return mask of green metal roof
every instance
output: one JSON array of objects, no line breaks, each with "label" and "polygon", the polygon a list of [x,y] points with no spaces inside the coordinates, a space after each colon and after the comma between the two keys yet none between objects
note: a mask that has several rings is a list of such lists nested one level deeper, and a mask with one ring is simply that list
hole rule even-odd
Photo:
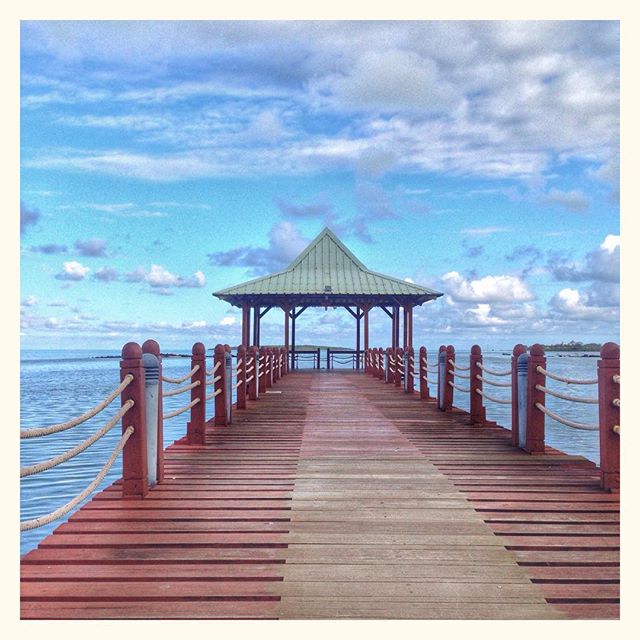
[{"label": "green metal roof", "polygon": [[331,230],[325,228],[295,260],[284,270],[215,292],[213,295],[236,305],[245,302],[263,302],[272,297],[274,304],[289,299],[293,302],[312,305],[339,300],[342,305],[345,299],[389,303],[392,298],[404,299],[411,298],[414,305],[439,297],[442,293],[408,282],[369,270],[336,236]]}]

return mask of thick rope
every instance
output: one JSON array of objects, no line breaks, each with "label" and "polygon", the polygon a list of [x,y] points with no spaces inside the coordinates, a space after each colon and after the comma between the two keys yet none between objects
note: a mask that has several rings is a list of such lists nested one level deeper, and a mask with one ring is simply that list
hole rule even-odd
[{"label": "thick rope", "polygon": [[169,413],[162,416],[163,420],[167,420],[181,414],[190,409],[196,404],[201,401],[199,397],[181,409]]},{"label": "thick rope", "polygon": [[210,386],[215,384],[215,380],[213,379],[212,379],[205,382],[205,386]]},{"label": "thick rope", "polygon": [[566,419],[557,414],[546,407],[540,403],[536,403],[535,406],[541,411],[545,414],[564,425],[574,428],[591,431],[598,430],[598,425],[588,424],[576,422]]},{"label": "thick rope", "polygon": [[179,378],[173,378],[167,377],[163,375],[162,377],[162,381],[174,384],[179,384],[185,381],[191,377],[200,369],[200,365],[196,365],[190,372]]},{"label": "thick rope", "polygon": [[248,383],[250,382],[254,379],[254,375],[252,375],[246,379],[247,384]]},{"label": "thick rope", "polygon": [[235,387],[236,389],[240,387],[243,383],[243,381],[241,380],[239,381],[235,384]]},{"label": "thick rope", "polygon": [[615,384],[620,384],[620,375],[616,374],[617,375],[613,375],[612,379]]},{"label": "thick rope", "polygon": [[190,390],[200,385],[201,384],[200,379],[196,381],[183,387],[182,387],[167,391],[163,391],[162,396],[164,397],[175,396]]},{"label": "thick rope", "polygon": [[32,475],[48,470],[61,464],[81,453],[111,430],[128,410],[134,406],[134,401],[130,398],[111,419],[107,424],[84,441],[73,448],[55,457],[37,464],[27,467],[21,467],[20,472],[20,478]]},{"label": "thick rope", "polygon": [[511,382],[503,383],[490,380],[485,378],[478,374],[474,377],[484,383],[497,387],[502,387],[506,388],[512,386]]},{"label": "thick rope", "polygon": [[619,435],[620,435],[620,425],[614,425],[612,428],[613,431]]},{"label": "thick rope", "polygon": [[448,384],[455,389],[465,393],[469,393],[470,392],[470,388],[465,388],[461,387],[450,381],[448,381]]},{"label": "thick rope", "polygon": [[512,373],[511,369],[504,371],[498,371],[492,370],[486,367],[481,363],[480,362],[476,362],[476,366],[486,373],[496,376],[504,376],[509,375]]},{"label": "thick rope", "polygon": [[620,408],[620,399],[613,399],[612,402],[613,405],[619,408]]},{"label": "thick rope", "polygon": [[552,373],[546,370],[541,366],[537,366],[536,371],[552,379],[569,384],[579,384],[590,385],[598,383],[598,379],[575,379],[563,377]]},{"label": "thick rope", "polygon": [[591,398],[575,396],[564,394],[548,388],[542,385],[536,384],[536,389],[543,392],[558,398],[569,401],[573,402],[591,404],[598,404],[599,401],[598,398]]},{"label": "thick rope", "polygon": [[119,386],[100,403],[78,417],[64,423],[57,424],[47,427],[20,430],[20,439],[39,437],[63,431],[78,425],[86,421],[96,415],[110,404],[134,379],[132,374],[127,374],[124,378]]},{"label": "thick rope", "polygon": [[497,398],[490,395],[478,389],[474,390],[484,398],[491,401],[496,403],[508,405],[508,404],[512,404],[511,400],[506,400]]},{"label": "thick rope", "polygon": [[254,370],[254,366],[253,364],[249,367],[247,367],[246,372],[246,373],[250,373],[249,372]]},{"label": "thick rope", "polygon": [[453,370],[448,370],[448,373],[452,375],[454,375],[458,378],[466,379],[470,379],[470,375],[462,374],[457,372]]},{"label": "thick rope", "polygon": [[450,364],[457,370],[466,371],[470,370],[470,366],[465,367],[457,365],[454,360],[450,359],[448,361],[449,365]]},{"label": "thick rope", "polygon": [[60,518],[65,515],[92,493],[109,471],[131,435],[134,431],[133,427],[129,426],[125,431],[116,447],[110,457],[96,477],[88,487],[74,498],[63,506],[47,515],[30,520],[20,522],[20,531],[24,531],[34,529],[43,526]]},{"label": "thick rope", "polygon": [[219,375],[214,378],[213,377],[212,383],[215,383],[222,379],[222,375]]}]

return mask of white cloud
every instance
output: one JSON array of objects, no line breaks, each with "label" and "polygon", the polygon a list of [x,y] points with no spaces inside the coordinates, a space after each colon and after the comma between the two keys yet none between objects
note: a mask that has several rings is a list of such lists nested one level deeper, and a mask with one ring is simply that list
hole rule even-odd
[{"label": "white cloud", "polygon": [[526,283],[516,276],[504,275],[491,275],[472,280],[467,279],[457,272],[453,271],[445,274],[441,278],[448,293],[455,302],[476,302],[480,303],[503,302],[521,302],[533,300],[534,296]]},{"label": "white cloud", "polygon": [[226,316],[220,321],[220,325],[225,326],[231,326],[235,324],[236,324],[236,318],[228,316]]},{"label": "white cloud", "polygon": [[79,281],[85,278],[85,276],[89,273],[91,269],[76,261],[69,261],[63,263],[62,271],[55,276],[58,279],[64,280]]},{"label": "white cloud", "polygon": [[27,296],[21,303],[22,306],[26,307],[30,307],[35,305],[39,302],[36,296],[30,295],[32,296]]},{"label": "white cloud", "polygon": [[553,310],[569,317],[569,318],[594,319],[614,319],[618,317],[617,309],[609,307],[602,307],[593,305],[589,295],[572,288],[564,288],[554,295],[550,301],[550,305]]},{"label": "white cloud", "polygon": [[490,226],[489,227],[471,228],[465,228],[461,230],[461,233],[465,235],[478,236],[486,236],[491,235],[495,233],[503,233],[512,231],[508,227]]},{"label": "white cloud", "polygon": [[562,191],[554,188],[550,190],[544,199],[544,202],[548,204],[557,204],[571,211],[578,212],[586,210],[589,205],[589,201],[580,190]]}]

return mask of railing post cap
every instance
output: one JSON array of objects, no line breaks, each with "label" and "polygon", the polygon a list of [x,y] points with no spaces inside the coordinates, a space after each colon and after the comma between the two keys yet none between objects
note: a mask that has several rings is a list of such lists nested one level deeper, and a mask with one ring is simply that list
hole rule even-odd
[{"label": "railing post cap", "polygon": [[601,358],[606,359],[620,359],[620,349],[619,345],[613,342],[607,342],[601,347],[600,354]]},{"label": "railing post cap", "polygon": [[123,359],[138,359],[142,357],[142,349],[138,343],[134,342],[128,342],[122,347],[121,355]]},{"label": "railing post cap", "polygon": [[214,349],[214,354],[217,355],[223,355],[226,351],[225,346],[221,344],[217,344]]},{"label": "railing post cap", "polygon": [[529,351],[532,356],[544,356],[545,354],[544,347],[540,344],[537,343],[531,346]]},{"label": "railing post cap", "polygon": [[246,347],[242,344],[237,347],[237,356],[244,355],[246,351]]},{"label": "railing post cap", "polygon": [[204,355],[206,354],[206,350],[205,345],[201,342],[197,342],[193,344],[192,349],[192,355]]},{"label": "railing post cap", "polygon": [[158,342],[152,339],[148,339],[143,343],[142,348],[142,353],[149,353],[158,356],[160,355],[160,347]]},{"label": "railing post cap", "polygon": [[481,355],[482,353],[481,347],[478,345],[473,345],[471,349],[471,355]]},{"label": "railing post cap", "polygon": [[444,345],[440,345],[439,349],[439,353],[442,352],[446,351],[447,347]]},{"label": "railing post cap", "polygon": [[514,347],[512,352],[513,356],[517,357],[521,354],[527,352],[527,346],[523,344],[519,343],[514,346]]},{"label": "railing post cap", "polygon": [[455,353],[455,348],[453,345],[449,345],[446,347],[446,351],[450,353]]},{"label": "railing post cap", "polygon": [[419,350],[421,354],[426,353],[426,348],[425,346],[421,346]]}]

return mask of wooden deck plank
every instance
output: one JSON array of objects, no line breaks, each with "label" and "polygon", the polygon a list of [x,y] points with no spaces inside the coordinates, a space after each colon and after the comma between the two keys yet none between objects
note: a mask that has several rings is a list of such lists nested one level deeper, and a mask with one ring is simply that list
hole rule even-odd
[{"label": "wooden deck plank", "polygon": [[186,618],[351,618],[476,619],[618,618],[619,614],[619,497],[599,491],[597,468],[579,456],[567,456],[549,448],[543,456],[530,456],[511,447],[509,431],[496,426],[470,427],[463,411],[439,412],[434,405],[359,373],[330,374],[314,372],[292,374],[277,383],[280,394],[268,394],[235,415],[232,427],[207,427],[206,445],[193,447],[180,440],[165,450],[165,480],[143,500],[120,500],[120,482],[103,490],[22,560],[22,617],[51,619]]}]

